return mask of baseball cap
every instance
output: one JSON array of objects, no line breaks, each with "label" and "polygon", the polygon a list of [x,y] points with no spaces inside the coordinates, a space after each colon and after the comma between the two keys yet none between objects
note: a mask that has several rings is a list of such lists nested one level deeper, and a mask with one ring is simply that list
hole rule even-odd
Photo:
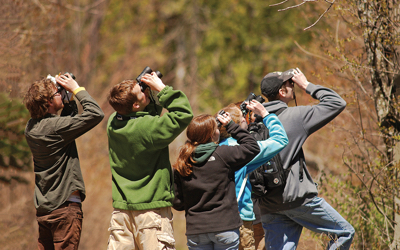
[{"label": "baseball cap", "polygon": [[294,70],[296,69],[289,69],[289,70],[282,72],[278,72],[278,71],[270,73],[264,76],[264,77],[261,82],[261,90],[262,94],[266,96],[268,98],[274,97],[278,94],[279,90],[283,84],[294,76]]}]

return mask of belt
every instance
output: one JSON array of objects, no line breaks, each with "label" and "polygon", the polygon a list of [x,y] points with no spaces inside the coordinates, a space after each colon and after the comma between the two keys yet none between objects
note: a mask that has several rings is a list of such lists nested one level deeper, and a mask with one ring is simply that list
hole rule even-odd
[{"label": "belt", "polygon": [[67,201],[65,202],[56,209],[67,207],[70,206],[74,206],[81,207],[82,205],[81,203],[75,202]]},{"label": "belt", "polygon": [[39,216],[48,215],[52,213],[54,211],[58,209],[64,208],[66,207],[73,206],[81,208],[82,206],[82,204],[77,202],[66,201],[57,208],[54,210],[50,212],[38,213],[37,211],[36,215]]}]

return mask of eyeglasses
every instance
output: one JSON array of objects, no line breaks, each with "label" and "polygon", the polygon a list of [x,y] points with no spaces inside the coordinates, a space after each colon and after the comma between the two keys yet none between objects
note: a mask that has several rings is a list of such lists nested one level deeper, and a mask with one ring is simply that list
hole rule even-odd
[{"label": "eyeglasses", "polygon": [[55,97],[54,96],[58,95],[57,94],[61,95],[61,93],[60,93],[62,89],[58,89],[51,97],[51,99]]}]

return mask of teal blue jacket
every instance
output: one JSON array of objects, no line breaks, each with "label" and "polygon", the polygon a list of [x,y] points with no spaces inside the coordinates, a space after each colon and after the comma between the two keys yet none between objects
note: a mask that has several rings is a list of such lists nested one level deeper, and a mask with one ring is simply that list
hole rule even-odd
[{"label": "teal blue jacket", "polygon": [[[264,125],[268,128],[270,137],[263,141],[257,141],[260,148],[260,153],[256,156],[245,166],[235,172],[235,185],[236,197],[238,197],[241,188],[246,176],[259,167],[270,160],[284,148],[289,142],[283,126],[275,114],[270,114],[263,119]],[[253,204],[251,197],[252,188],[249,179],[246,180],[243,192],[238,202],[238,207],[241,219],[244,221],[251,221],[255,220],[255,215],[253,209]],[[229,138],[222,140],[219,145],[227,145],[231,146],[238,145],[237,141],[234,138],[230,137]]]},{"label": "teal blue jacket", "polygon": [[[192,109],[187,98],[183,92],[173,89],[172,87],[166,86],[158,95],[160,106],[151,103],[142,111],[129,114],[130,119],[126,120],[118,120],[115,112],[108,119],[107,131],[109,143],[109,155],[112,178],[112,189],[113,207],[118,209],[131,210],[144,210],[172,206],[172,202],[174,198],[173,183],[173,176],[169,156],[169,150],[168,146],[189,124],[193,117]],[[169,111],[160,116],[163,107]]]}]

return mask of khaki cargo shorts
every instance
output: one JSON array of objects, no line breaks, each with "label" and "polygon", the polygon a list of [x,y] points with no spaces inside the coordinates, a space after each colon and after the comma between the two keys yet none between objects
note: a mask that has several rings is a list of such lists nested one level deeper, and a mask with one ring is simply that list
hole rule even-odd
[{"label": "khaki cargo shorts", "polygon": [[172,219],[173,215],[170,207],[165,207],[163,208],[137,211],[129,210],[114,209],[111,218],[109,230],[110,234],[108,244],[108,250],[147,250],[151,249],[158,250],[166,250],[175,249],[175,241],[173,236]]}]

